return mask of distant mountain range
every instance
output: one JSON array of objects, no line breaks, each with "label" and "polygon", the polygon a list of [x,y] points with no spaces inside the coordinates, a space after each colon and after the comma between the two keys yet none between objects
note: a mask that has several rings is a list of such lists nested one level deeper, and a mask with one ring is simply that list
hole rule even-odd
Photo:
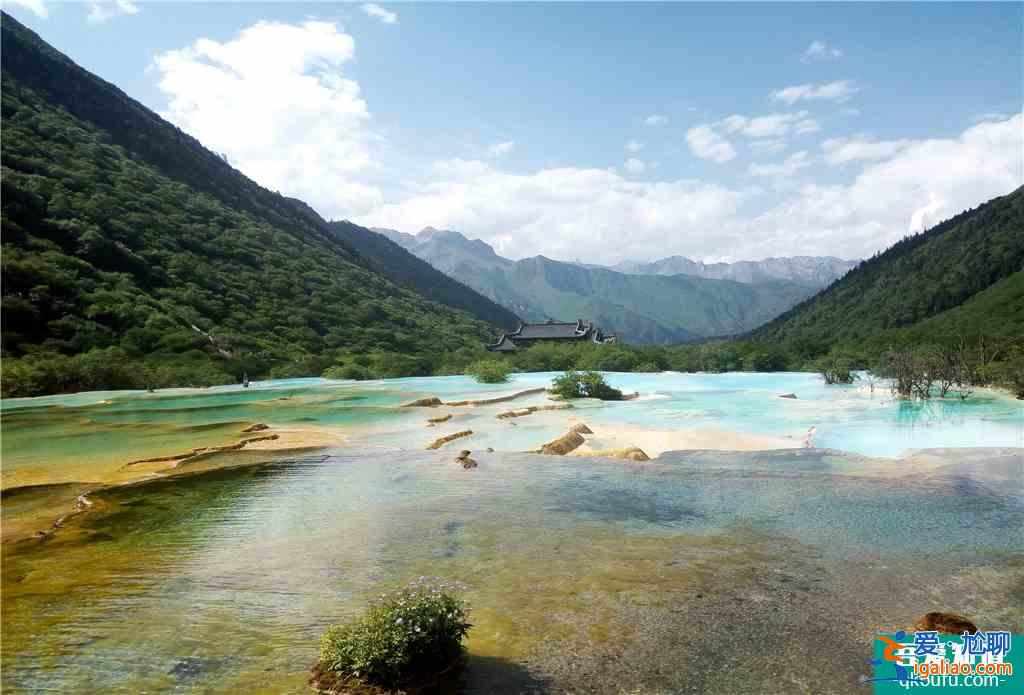
[{"label": "distant mountain range", "polygon": [[622,261],[611,268],[625,273],[667,275],[684,274],[704,278],[733,280],[738,282],[751,283],[779,280],[785,280],[813,287],[826,287],[857,265],[860,261],[851,261],[828,256],[822,257],[805,256],[770,258],[758,261],[742,261],[731,263],[705,263],[680,256],[672,256],[650,262]]},{"label": "distant mountain range", "polygon": [[630,342],[669,343],[745,332],[777,316],[849,270],[856,263],[833,258],[783,258],[754,262],[704,264],[677,256],[650,263],[625,262],[611,267],[557,261],[540,256],[515,261],[498,255],[491,246],[479,239],[470,239],[458,232],[427,227],[416,235],[380,228],[374,229],[428,263],[530,321],[588,318]]}]

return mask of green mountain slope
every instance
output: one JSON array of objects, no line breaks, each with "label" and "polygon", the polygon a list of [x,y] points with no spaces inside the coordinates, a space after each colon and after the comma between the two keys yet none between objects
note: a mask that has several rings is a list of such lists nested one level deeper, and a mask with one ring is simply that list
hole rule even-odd
[{"label": "green mountain slope", "polygon": [[590,319],[627,342],[652,344],[694,341],[705,337],[727,335],[746,331],[774,317],[813,293],[812,286],[785,280],[746,282],[695,277],[681,274],[629,274],[609,268],[554,261],[541,256],[514,261],[497,255],[492,247],[477,239],[471,240],[457,232],[426,228],[415,236],[385,229],[373,230],[398,243],[442,271],[531,321]]},{"label": "green mountain slope", "polygon": [[1007,327],[1021,324],[1021,304],[1013,299],[1013,287],[1019,288],[1019,278],[1013,279],[1024,267],[1024,187],[943,222],[925,232],[907,238],[858,266],[831,286],[753,333],[756,339],[779,341],[804,341],[820,344],[863,341],[895,329],[908,329],[935,317],[927,326],[934,330],[962,330],[954,323],[970,324],[974,333],[1004,334]]},{"label": "green mountain slope", "polygon": [[599,268],[588,268],[539,256],[515,262],[506,268],[475,269],[467,264],[460,265],[456,275],[486,295],[515,307],[520,315],[536,319],[551,317],[568,321],[579,317],[593,319],[607,331],[616,332],[623,341],[639,343],[666,343],[691,341],[706,337],[740,333],[763,323],[810,294],[812,289],[782,281],[750,284],[685,276],[630,275]]},{"label": "green mountain slope", "polygon": [[[495,328],[465,312],[428,300],[372,270],[389,262],[360,252],[352,242],[357,233],[339,234],[309,208],[259,187],[187,136],[105,82],[80,69],[4,13],[2,24],[2,175],[4,394],[23,395],[48,391],[170,383],[215,383],[300,365],[296,373],[316,373],[346,354],[384,351],[415,357],[402,371],[426,373],[444,353],[487,340]],[[460,300],[455,283],[437,294],[507,326],[511,315],[468,289]],[[431,279],[420,267],[399,280],[409,287]]]},{"label": "green mountain slope", "polygon": [[330,229],[348,245],[355,249],[370,268],[384,275],[397,284],[413,289],[426,298],[468,311],[473,314],[503,328],[514,328],[520,320],[516,314],[456,280],[451,278],[389,239],[377,233],[346,221],[330,222]]}]

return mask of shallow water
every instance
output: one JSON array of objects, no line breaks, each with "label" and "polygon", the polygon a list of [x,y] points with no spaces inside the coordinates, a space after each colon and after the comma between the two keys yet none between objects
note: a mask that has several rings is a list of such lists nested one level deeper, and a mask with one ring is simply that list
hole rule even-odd
[{"label": "shallow water", "polygon": [[[420,449],[435,438],[460,429],[474,429],[473,447],[510,451],[529,451],[565,432],[564,414],[544,413],[495,425],[494,414],[506,409],[547,402],[543,396],[485,408],[463,408],[443,427],[427,429],[423,425],[434,409],[394,407],[423,396],[437,396],[446,401],[499,396],[550,384],[552,373],[514,375],[508,384],[481,385],[464,376],[412,378],[353,383],[308,379],[261,382],[248,389],[232,386],[198,390],[178,389],[156,393],[112,392],[2,401],[2,488],[28,484],[109,480],[123,463],[143,457],[170,455],[199,446],[217,446],[239,441],[243,425],[260,422],[284,426],[330,427],[346,432],[357,445]],[[883,385],[874,389],[824,385],[817,375],[800,373],[662,374],[608,373],[609,383],[627,392],[641,392],[639,400],[616,403],[582,402],[573,410],[578,417],[594,423],[629,424],[656,429],[707,429],[790,438],[797,447],[810,427],[816,427],[814,445],[873,456],[897,456],[909,449],[952,446],[1024,446],[1024,402],[990,392],[980,392],[966,402],[950,399],[918,404],[891,398]],[[797,399],[778,398],[783,393],[796,393]]]},{"label": "shallow water", "polygon": [[[467,582],[476,624],[468,644],[471,656],[494,659],[499,669],[470,660],[463,687],[470,692],[488,692],[487,680],[522,671],[540,684],[560,667],[537,655],[536,645],[575,641],[606,649],[630,641],[617,625],[616,611],[639,607],[668,616],[695,591],[712,598],[725,588],[761,593],[759,576],[773,566],[797,585],[818,581],[822,592],[852,567],[886,565],[886,582],[910,581],[914,568],[899,566],[906,554],[962,572],[978,566],[1003,576],[1021,556],[1024,494],[953,469],[939,478],[901,482],[837,474],[858,462],[822,452],[803,453],[671,455],[642,466],[598,459],[482,454],[479,469],[465,471],[442,453],[394,452],[369,458],[340,451],[235,471],[218,471],[180,481],[158,481],[95,495],[102,513],[84,515],[44,542],[27,541],[7,546],[3,570],[4,690],[116,691],[301,692],[322,629],[355,611],[375,592],[425,573]],[[838,604],[832,612],[865,632],[877,628],[858,610],[851,616]],[[909,600],[891,620],[909,620],[934,604]],[[855,607],[863,598],[849,593],[841,601]],[[813,578],[795,569],[813,562]],[[990,582],[991,599],[998,603],[998,583]],[[679,660],[680,673],[694,666]]]},{"label": "shallow water", "polygon": [[[994,629],[1024,630],[1024,457],[1019,449],[935,453],[928,462],[865,459],[854,454],[892,456],[910,448],[977,445],[1021,447],[1024,430],[1022,403],[997,395],[911,406],[890,399],[885,391],[825,386],[811,374],[659,375],[608,374],[611,384],[642,397],[622,403],[580,403],[573,410],[531,415],[511,424],[493,418],[501,410],[548,402],[541,396],[478,408],[452,409],[453,421],[429,430],[424,421],[439,410],[395,407],[431,394],[447,401],[498,396],[548,384],[552,375],[531,374],[497,386],[479,385],[461,376],[358,383],[296,380],[215,389],[89,394],[3,402],[3,525],[44,519],[98,481],[116,482],[126,460],[236,442],[247,423],[334,428],[350,436],[346,445],[313,453],[231,452],[185,467],[193,474],[92,491],[90,508],[45,537],[3,544],[2,687],[9,692],[302,692],[323,628],[359,610],[369,596],[423,574],[466,581],[474,610],[467,665],[459,687],[466,692],[596,691],[821,692],[799,678],[811,658],[834,692],[855,692],[872,632],[906,627],[928,610],[957,610]],[[590,423],[629,423],[655,429],[702,428],[798,439],[814,424],[817,445],[838,450],[672,453],[650,463],[499,452],[528,450],[564,432],[566,412]],[[476,430],[471,447],[481,467],[467,471],[451,462],[451,451],[423,452],[430,439],[467,426]],[[811,652],[802,636],[813,630],[837,646],[827,657]]]}]

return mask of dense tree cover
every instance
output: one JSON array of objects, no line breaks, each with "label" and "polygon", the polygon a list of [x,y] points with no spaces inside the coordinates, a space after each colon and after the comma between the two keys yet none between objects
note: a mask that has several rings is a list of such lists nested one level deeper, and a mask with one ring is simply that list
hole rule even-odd
[{"label": "dense tree cover", "polygon": [[[863,263],[822,292],[800,304],[754,332],[755,339],[774,342],[815,342],[825,345],[870,342],[891,329],[907,328],[957,307],[1024,269],[1024,187],[956,216],[924,232],[906,238]],[[1024,321],[1020,301],[989,305],[990,313],[969,317],[965,314],[930,326],[947,331],[960,330],[963,324],[972,323],[971,332],[1012,336]]]},{"label": "dense tree cover", "polygon": [[313,235],[290,233],[246,210],[231,209],[216,198],[173,180],[111,142],[106,134],[78,120],[3,73],[2,183],[4,366],[3,393],[8,396],[96,388],[218,383],[269,374],[318,374],[349,352],[370,355],[389,364],[388,374],[432,373],[435,358],[470,341],[484,343],[494,329],[464,313],[426,300],[353,262],[353,256]]},{"label": "dense tree cover", "polygon": [[358,252],[369,268],[384,275],[397,284],[412,289],[426,298],[465,310],[490,323],[509,329],[515,328],[519,321],[518,317],[511,311],[438,270],[385,236],[346,221],[330,222],[330,229]]}]

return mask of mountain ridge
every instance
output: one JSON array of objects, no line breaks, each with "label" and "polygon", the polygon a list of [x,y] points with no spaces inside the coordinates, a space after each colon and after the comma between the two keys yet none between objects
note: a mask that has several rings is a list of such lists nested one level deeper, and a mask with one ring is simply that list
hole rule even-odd
[{"label": "mountain ridge", "polygon": [[613,268],[560,261],[538,255],[514,261],[501,256],[485,241],[469,238],[459,232],[428,227],[415,235],[377,227],[372,230],[405,246],[409,251],[530,321],[591,319],[623,340],[642,343],[694,342],[709,337],[741,333],[767,320],[813,292],[808,285],[773,278],[744,283],[726,279],[701,278],[688,275],[640,274],[624,273]]},{"label": "mountain ridge", "polygon": [[[907,237],[865,261],[829,287],[752,332],[753,338],[765,341],[801,341],[826,345],[846,341],[885,340],[890,331],[924,328],[933,336],[948,332],[961,332],[968,322],[973,333],[1012,336],[1015,330],[1024,329],[1024,308],[1012,299],[1024,276],[1024,185],[1013,191],[965,211],[925,231]],[[961,307],[975,299],[991,313],[965,322]],[[982,296],[997,289],[1005,290],[1007,302],[993,302]]]},{"label": "mountain ridge", "polygon": [[482,345],[518,317],[448,277],[381,236],[353,225],[331,226],[306,204],[260,187],[190,137],[107,82],[84,70],[4,12],[2,16],[2,88],[4,396],[75,390],[225,383],[249,376],[308,376],[348,361],[352,355],[369,356],[379,375],[429,374],[442,367],[447,354]]}]

